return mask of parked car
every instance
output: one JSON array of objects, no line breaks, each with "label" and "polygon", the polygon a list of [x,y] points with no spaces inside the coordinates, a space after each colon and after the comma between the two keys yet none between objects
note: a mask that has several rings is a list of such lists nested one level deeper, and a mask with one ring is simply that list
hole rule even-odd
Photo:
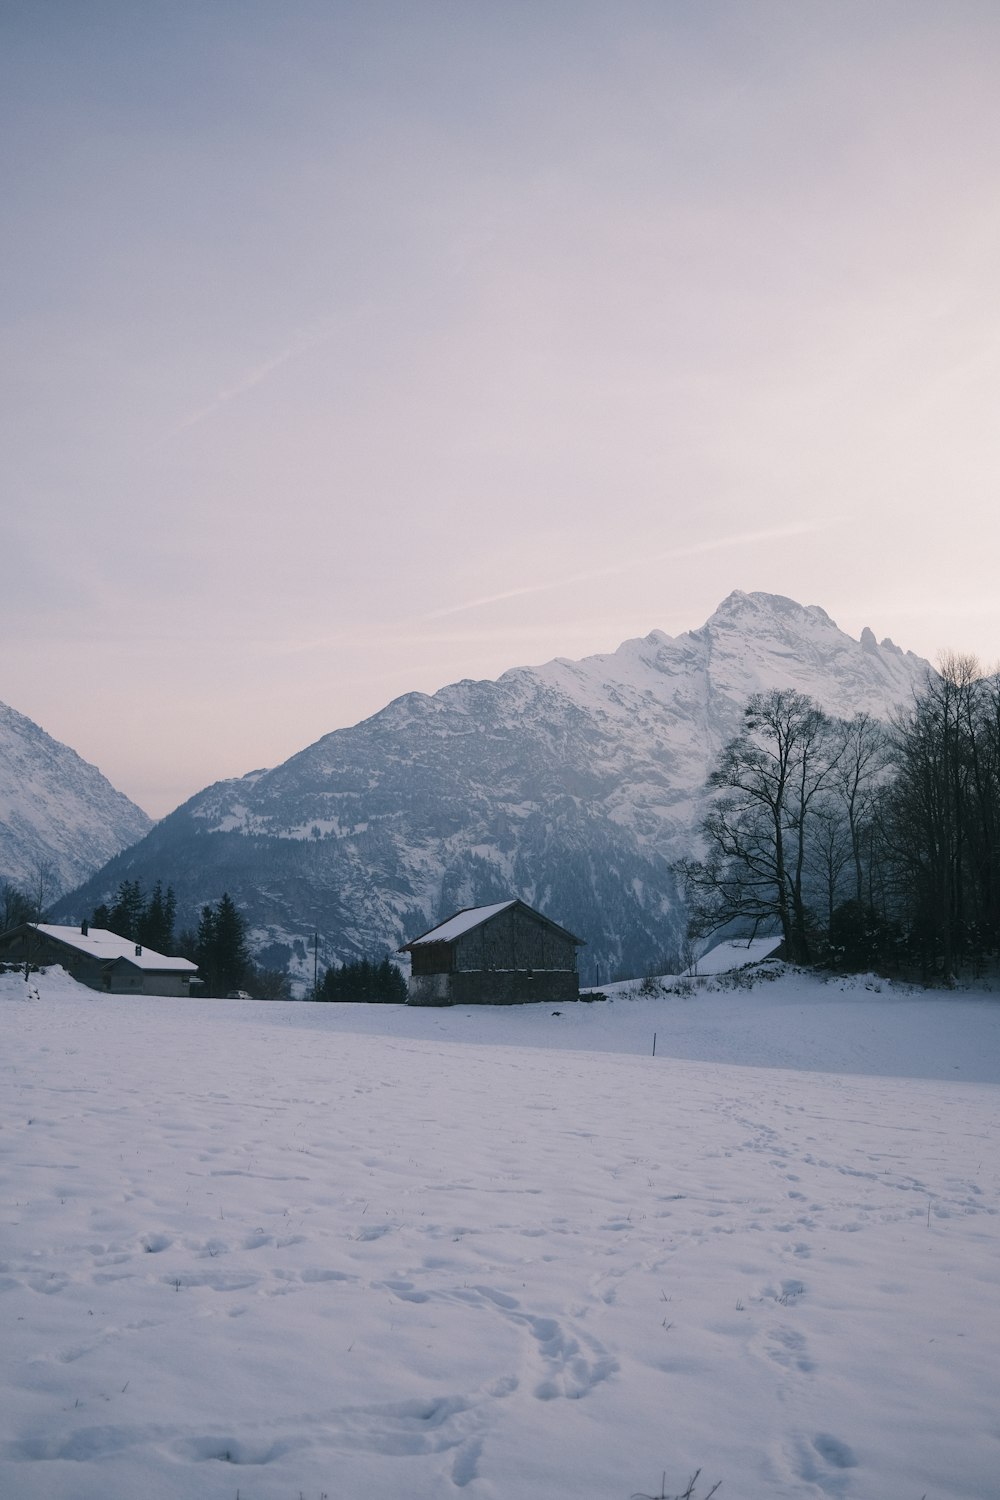
[{"label": "parked car", "polygon": [[245,1000],[252,1000],[254,997],[246,991],[241,989],[228,991],[226,998]]}]

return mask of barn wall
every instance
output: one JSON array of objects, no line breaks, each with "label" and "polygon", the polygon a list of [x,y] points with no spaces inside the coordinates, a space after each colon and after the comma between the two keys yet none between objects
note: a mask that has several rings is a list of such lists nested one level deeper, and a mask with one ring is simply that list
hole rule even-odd
[{"label": "barn wall", "polygon": [[515,970],[533,970],[576,971],[576,943],[520,908],[514,907],[498,915],[454,941],[454,971]]},{"label": "barn wall", "polygon": [[453,945],[448,943],[434,943],[423,945],[418,944],[410,950],[412,965],[412,975],[432,975],[448,973],[452,970]]},{"label": "barn wall", "polygon": [[489,1004],[493,1005],[575,1001],[578,997],[578,977],[575,971],[561,970],[536,970],[530,974],[510,970],[494,971],[486,970],[411,977],[408,989],[408,1004],[430,1006]]},{"label": "barn wall", "polygon": [[449,989],[449,974],[418,974],[411,974],[408,984],[407,1004],[422,1006],[445,1006],[451,1004]]}]

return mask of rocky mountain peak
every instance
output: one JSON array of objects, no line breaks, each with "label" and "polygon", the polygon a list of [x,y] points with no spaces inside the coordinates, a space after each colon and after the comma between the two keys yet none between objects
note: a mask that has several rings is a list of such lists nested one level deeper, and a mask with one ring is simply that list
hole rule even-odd
[{"label": "rocky mountain peak", "polygon": [[83,760],[74,750],[52,738],[32,720],[0,702],[0,879],[26,890],[35,886],[40,866],[48,868],[47,894],[50,900],[59,892],[73,888],[120,850],[144,837],[153,822],[142,810],[114,788],[96,767]]},{"label": "rocky mountain peak", "polygon": [[709,770],[752,692],[791,686],[844,718],[862,710],[885,717],[923,681],[928,664],[848,637],[821,608],[773,595],[735,591],[701,628],[673,638],[655,629],[607,654],[512,669],[494,681],[460,681],[432,695],[407,694],[358,725],[334,731],[272,770],[211,787],[159,824],[137,848],[118,858],[67,905],[66,916],[84,915],[124,877],[169,881],[178,893],[182,925],[227,889],[248,914],[259,958],[311,973],[309,944],[318,930],[321,962],[379,955],[458,909],[520,896],[587,941],[586,961],[605,976],[618,967],[638,974],[673,951],[680,914],[671,862],[689,849]]}]

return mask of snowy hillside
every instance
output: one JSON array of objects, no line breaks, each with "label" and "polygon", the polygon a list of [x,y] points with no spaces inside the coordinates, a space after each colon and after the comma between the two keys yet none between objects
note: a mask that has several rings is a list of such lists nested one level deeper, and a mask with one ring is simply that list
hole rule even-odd
[{"label": "snowy hillside", "polygon": [[823,611],[774,596],[735,593],[701,629],[672,639],[659,632],[625,643],[612,655],[513,669],[494,681],[456,683],[431,696],[408,694],[358,726],[333,732],[275,769],[211,786],[161,823],[147,838],[59,909],[67,919],[84,915],[124,877],[173,883],[186,920],[227,889],[251,918],[257,952],[282,967],[290,956],[311,973],[307,952],[314,930],[321,935],[321,960],[380,953],[460,907],[520,896],[587,941],[581,964],[585,981],[663,965],[677,938],[678,907],[670,863],[688,847],[708,769],[752,692],[774,686],[797,687],[834,713],[887,715],[924,681],[927,663],[865,633],[860,643],[840,631]]},{"label": "snowy hillside", "polygon": [[995,1136],[1000,1098],[1000,1003],[990,994],[933,995],[790,977],[733,995],[438,1012],[403,1007],[138,1000],[94,995],[55,972],[32,981],[0,975],[0,1027],[7,1082],[0,1096],[0,1289],[5,1316],[0,1358],[0,1493],[22,1500],[320,1500],[324,1497],[617,1500],[680,1492],[698,1468],[697,1500],[719,1481],[718,1500],[983,1500],[996,1493],[1000,1188]]},{"label": "snowy hillside", "polygon": [[29,891],[36,885],[39,863],[52,865],[52,882],[46,892],[48,899],[79,884],[120,850],[142,838],[152,825],[152,820],[73,750],[50,737],[35,722],[0,703],[0,879]]}]

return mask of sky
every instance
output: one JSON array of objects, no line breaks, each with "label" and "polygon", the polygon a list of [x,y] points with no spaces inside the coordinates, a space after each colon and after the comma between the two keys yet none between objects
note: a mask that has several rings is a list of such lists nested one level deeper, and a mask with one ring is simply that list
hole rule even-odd
[{"label": "sky", "polygon": [[1000,193],[1000,9],[994,4],[833,0],[377,1],[0,0],[0,383],[4,493],[0,595],[0,698],[73,747],[155,817],[213,781],[275,763],[402,694],[533,662],[613,650],[628,637],[698,628],[732,589],[773,591],[822,608],[855,637],[865,626],[932,660],[949,649],[1000,660]]}]

